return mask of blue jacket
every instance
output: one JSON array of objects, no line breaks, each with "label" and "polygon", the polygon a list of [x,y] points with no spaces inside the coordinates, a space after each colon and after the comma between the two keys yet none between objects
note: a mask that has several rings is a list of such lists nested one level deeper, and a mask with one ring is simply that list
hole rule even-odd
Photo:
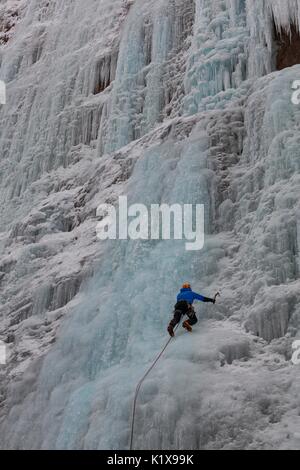
[{"label": "blue jacket", "polygon": [[194,299],[195,300],[204,301],[205,299],[205,297],[192,291],[191,288],[182,288],[177,296],[177,301],[185,300],[186,301],[190,304],[193,304]]}]

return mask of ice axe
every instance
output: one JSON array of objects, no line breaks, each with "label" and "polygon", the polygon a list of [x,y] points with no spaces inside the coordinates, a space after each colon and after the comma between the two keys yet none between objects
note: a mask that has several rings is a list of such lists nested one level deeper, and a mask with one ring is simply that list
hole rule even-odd
[{"label": "ice axe", "polygon": [[216,302],[217,297],[220,296],[220,292],[217,292],[214,297],[214,301]]}]

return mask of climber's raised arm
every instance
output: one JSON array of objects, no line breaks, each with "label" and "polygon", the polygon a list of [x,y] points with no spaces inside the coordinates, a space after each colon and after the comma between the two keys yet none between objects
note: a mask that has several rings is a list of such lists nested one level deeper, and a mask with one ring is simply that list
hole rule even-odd
[{"label": "climber's raised arm", "polygon": [[193,291],[194,299],[195,300],[197,300],[208,303],[209,302],[213,303],[214,305],[216,301],[216,298],[209,298],[201,295],[194,292]]}]

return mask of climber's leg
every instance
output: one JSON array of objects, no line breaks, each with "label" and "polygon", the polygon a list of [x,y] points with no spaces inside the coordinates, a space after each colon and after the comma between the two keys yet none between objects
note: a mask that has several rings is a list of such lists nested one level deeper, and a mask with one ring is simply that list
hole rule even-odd
[{"label": "climber's leg", "polygon": [[171,337],[175,336],[174,335],[174,329],[176,325],[180,322],[182,316],[182,312],[180,310],[176,310],[175,309],[173,318],[171,321],[168,327],[168,331]]}]

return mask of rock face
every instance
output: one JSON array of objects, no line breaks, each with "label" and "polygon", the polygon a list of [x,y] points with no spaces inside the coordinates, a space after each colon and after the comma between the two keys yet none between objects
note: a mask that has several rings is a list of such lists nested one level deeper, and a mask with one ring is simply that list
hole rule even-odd
[{"label": "rock face", "polygon": [[300,63],[300,55],[299,51],[300,47],[300,37],[298,29],[295,25],[292,25],[290,33],[288,33],[285,31],[280,31],[280,33],[277,37],[278,44],[277,61],[277,69],[281,70],[285,68],[293,66]]},{"label": "rock face", "polygon": [[[132,399],[136,383],[164,344],[166,327],[179,285],[189,279],[194,289],[207,295],[222,290],[217,306],[198,305],[200,320],[191,337],[180,332],[143,386],[137,406],[135,448],[190,449],[299,449],[299,367],[291,363],[292,343],[300,334],[299,232],[300,160],[300,106],[292,104],[292,83],[300,78],[300,64],[294,52],[299,36],[300,2],[293,0],[245,0],[113,0],[78,0],[26,0],[0,2],[0,78],[7,84],[7,104],[0,108],[0,336],[6,347],[7,365],[0,365],[0,448],[24,449],[112,449],[128,447]],[[115,204],[121,194],[126,194],[130,203],[205,204],[206,239],[203,251],[187,252],[182,241],[99,241],[96,236],[97,208],[101,203]]]}]

